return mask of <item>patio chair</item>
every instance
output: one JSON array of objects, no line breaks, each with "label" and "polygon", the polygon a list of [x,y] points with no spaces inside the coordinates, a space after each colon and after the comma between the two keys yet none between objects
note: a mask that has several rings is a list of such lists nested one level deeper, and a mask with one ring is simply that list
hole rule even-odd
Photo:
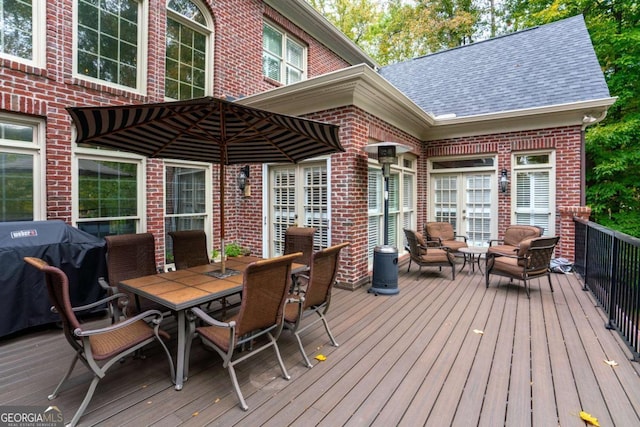
[{"label": "patio chair", "polygon": [[[307,227],[289,226],[285,232],[284,254],[288,254],[298,252],[302,252],[301,256],[292,262],[302,264],[306,266],[310,265],[314,247],[314,235],[317,229],[313,227]],[[292,274],[292,286],[297,288],[301,285],[297,277],[301,274],[306,274],[307,270]]]},{"label": "patio chair", "polygon": [[[307,367],[311,368],[312,366],[304,350],[300,335],[304,331],[319,321],[322,322],[333,346],[338,348],[338,344],[332,334],[325,316],[329,308],[332,288],[334,284],[339,264],[339,256],[342,249],[351,243],[346,242],[314,253],[311,258],[309,274],[305,277],[307,282],[304,294],[290,295],[289,303],[285,306],[285,327],[291,330],[297,340],[300,352]],[[303,319],[315,315],[319,316],[302,327]]]},{"label": "patio chair", "polygon": [[[107,290],[109,294],[124,293],[128,298],[119,300],[117,304],[113,306],[114,311],[121,310],[126,317],[149,309],[166,310],[165,308],[144,298],[140,298],[128,292],[120,290],[118,285],[121,281],[158,273],[155,260],[155,241],[152,233],[138,233],[109,236],[105,236],[106,246],[106,260],[108,281],[100,280],[101,286]],[[116,312],[113,318],[114,322],[118,320],[118,316]]]},{"label": "patio chair", "polygon": [[445,222],[426,222],[424,232],[428,241],[437,241],[440,246],[447,246],[453,253],[458,252],[461,247],[468,247],[467,242],[467,237],[462,235],[457,235],[454,231],[452,224]]},{"label": "patio chair", "polygon": [[161,312],[154,310],[144,312],[108,327],[96,329],[87,329],[76,319],[75,312],[102,305],[111,300],[123,297],[123,294],[115,294],[89,305],[73,308],[70,302],[68,276],[59,268],[51,266],[39,258],[25,257],[24,261],[44,273],[48,293],[54,309],[60,315],[65,337],[74,350],[75,355],[69,368],[51,395],[47,396],[49,400],[55,399],[62,385],[68,379],[78,359],[92,372],[93,377],[83,401],[70,422],[69,426],[75,426],[83,414],[91,400],[98,383],[112,365],[128,355],[157,340],[167,355],[172,380],[175,371],[169,351],[161,338],[168,339],[170,335],[159,329],[163,316]]},{"label": "patio chair", "polygon": [[506,228],[503,239],[495,239],[489,240],[489,244],[488,253],[511,255],[517,252],[520,243],[525,240],[542,236],[544,229],[538,226],[524,225],[511,225]]},{"label": "patio chair", "polygon": [[[236,394],[243,410],[248,409],[238,383],[234,366],[243,361],[270,347],[274,349],[284,379],[290,379],[282,360],[277,342],[283,327],[284,307],[290,284],[291,263],[302,254],[298,252],[280,257],[257,261],[249,264],[244,272],[242,298],[239,312],[225,322],[214,319],[199,308],[193,308],[190,312],[208,325],[195,328],[195,332],[206,346],[216,351],[223,358],[223,367],[227,368]],[[192,337],[194,336],[194,322],[190,322],[191,331],[188,335],[185,360],[188,360]],[[238,357],[237,353],[246,345],[252,348]],[[253,348],[253,340],[262,339],[258,347]]]},{"label": "patio chair", "polygon": [[171,236],[173,244],[173,252],[175,267],[179,270],[201,265],[205,265],[210,263],[210,259],[208,253],[206,239],[206,233],[202,230],[187,230],[183,231],[174,231],[167,233]]},{"label": "patio chair", "polygon": [[512,283],[514,278],[523,282],[528,298],[530,297],[530,280],[542,277],[547,276],[552,293],[553,289],[550,276],[550,263],[552,255],[559,238],[560,237],[540,237],[526,240],[520,243],[519,248],[516,253],[507,255],[494,253],[488,253],[486,272],[486,287],[489,288],[490,275],[496,275],[508,277]]},{"label": "patio chair", "polygon": [[444,246],[440,246],[438,242],[434,241],[429,242],[425,240],[421,233],[408,229],[403,229],[407,240],[410,257],[407,272],[409,272],[412,261],[419,265],[420,271],[422,267],[439,267],[441,272],[442,267],[451,267],[452,271],[452,280],[455,280],[455,264],[454,255],[448,247]]},{"label": "patio chair", "polygon": [[289,226],[285,232],[284,254],[289,254],[297,252],[302,252],[302,255],[293,261],[295,263],[310,265],[314,242],[314,235],[317,229],[313,227],[305,227]]}]

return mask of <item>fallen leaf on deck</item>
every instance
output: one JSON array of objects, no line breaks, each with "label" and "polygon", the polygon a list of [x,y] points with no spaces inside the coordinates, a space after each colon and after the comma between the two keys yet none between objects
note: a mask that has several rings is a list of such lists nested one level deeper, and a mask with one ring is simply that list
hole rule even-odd
[{"label": "fallen leaf on deck", "polygon": [[583,411],[581,411],[580,414],[580,418],[589,424],[598,427],[600,427],[600,425],[597,418],[594,417],[590,414]]},{"label": "fallen leaf on deck", "polygon": [[315,356],[315,359],[319,361],[324,361],[326,360],[326,356],[325,356],[321,354],[317,354],[319,355]]},{"label": "fallen leaf on deck", "polygon": [[474,329],[473,332],[477,334],[483,335],[484,332],[483,331],[478,329]]},{"label": "fallen leaf on deck", "polygon": [[611,366],[618,366],[618,363],[613,360],[605,360],[605,363]]}]

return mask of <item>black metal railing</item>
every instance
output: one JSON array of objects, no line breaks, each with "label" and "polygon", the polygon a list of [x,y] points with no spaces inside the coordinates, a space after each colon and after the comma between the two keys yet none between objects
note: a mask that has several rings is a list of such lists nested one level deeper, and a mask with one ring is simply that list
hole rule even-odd
[{"label": "black metal railing", "polygon": [[634,355],[635,361],[640,360],[640,344],[639,340],[640,312],[640,239],[610,229],[589,221],[575,218],[575,271],[582,277],[585,290],[590,290],[609,318],[606,327],[616,329],[627,343]]}]

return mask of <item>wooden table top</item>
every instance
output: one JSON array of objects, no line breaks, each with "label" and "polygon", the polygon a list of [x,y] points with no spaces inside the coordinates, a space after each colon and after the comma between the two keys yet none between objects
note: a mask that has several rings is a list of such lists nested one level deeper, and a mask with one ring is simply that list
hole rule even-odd
[{"label": "wooden table top", "polygon": [[[215,276],[210,273],[221,272],[221,263],[213,263],[175,271],[140,277],[123,281],[119,284],[126,290],[156,302],[172,310],[182,310],[208,302],[241,291],[243,283],[243,273],[249,263],[263,259],[262,258],[250,256],[228,258],[225,263],[226,270],[234,270],[238,273],[221,278]],[[307,267],[299,264],[292,264],[292,270],[303,269]]]}]

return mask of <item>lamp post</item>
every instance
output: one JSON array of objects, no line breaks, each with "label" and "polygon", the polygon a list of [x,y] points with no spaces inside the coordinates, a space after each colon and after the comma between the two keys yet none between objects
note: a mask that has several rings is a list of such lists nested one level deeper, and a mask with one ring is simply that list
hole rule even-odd
[{"label": "lamp post", "polygon": [[397,285],[398,261],[398,251],[395,245],[389,245],[389,187],[390,167],[392,163],[396,163],[396,158],[397,154],[408,152],[410,147],[394,142],[379,142],[381,143],[370,144],[364,147],[365,152],[370,153],[377,153],[378,161],[382,166],[384,182],[384,213],[383,218],[384,224],[383,245],[374,247],[374,256],[372,286],[368,291],[376,295],[381,294],[391,295],[399,292]]}]

